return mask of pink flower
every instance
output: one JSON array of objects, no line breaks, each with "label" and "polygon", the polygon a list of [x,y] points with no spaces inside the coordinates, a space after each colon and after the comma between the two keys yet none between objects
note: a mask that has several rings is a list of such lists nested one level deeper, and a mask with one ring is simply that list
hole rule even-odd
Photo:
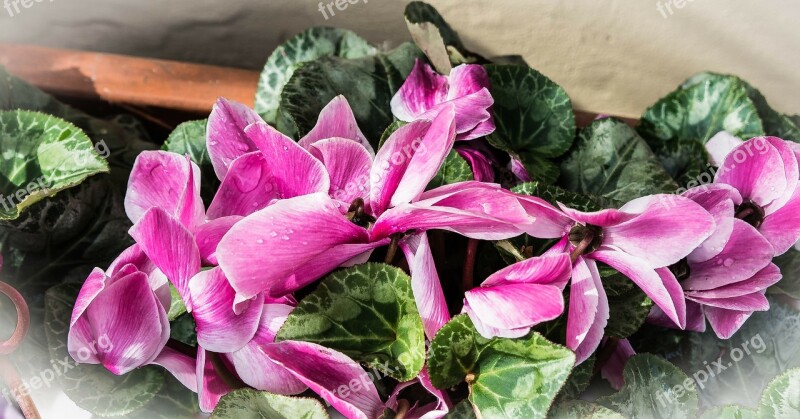
[{"label": "pink flower", "polygon": [[[682,195],[702,205],[715,218],[716,228],[713,234],[686,258],[671,268],[680,282],[687,302],[687,329],[695,331],[705,331],[705,315],[718,337],[726,339],[734,334],[754,311],[765,311],[770,307],[765,295],[766,289],[781,280],[780,270],[771,262],[774,254],[773,247],[756,229],[746,222],[734,217],[735,208],[741,206],[742,199],[737,190],[725,184],[715,184],[691,189]],[[655,307],[649,318],[650,322],[673,328],[675,324],[668,319]]]},{"label": "pink flower", "polygon": [[776,256],[785,253],[800,239],[800,173],[795,148],[777,137],[758,137],[738,145],[726,156],[722,165],[717,172],[715,182],[730,185],[740,193],[742,200],[735,209],[735,216],[756,228],[773,246]]},{"label": "pink flower", "polygon": [[[600,343],[609,313],[608,303],[596,263],[601,262],[612,267],[633,281],[677,324],[683,327],[686,321],[685,304],[680,284],[667,267],[683,259],[711,235],[715,227],[714,219],[704,208],[687,198],[655,195],[633,200],[618,210],[611,209],[590,213],[580,212],[561,205],[560,211],[539,198],[521,197],[521,201],[537,219],[539,233],[536,237],[562,239],[547,254],[562,252],[570,254],[573,261],[567,329],[567,346],[576,352],[578,362],[582,362],[591,355]],[[665,205],[666,199],[671,199],[671,205]]]},{"label": "pink flower", "polygon": [[449,76],[439,75],[429,66],[418,59],[411,73],[391,101],[391,109],[395,117],[402,121],[409,122],[421,119],[432,119],[448,106],[453,105],[456,110],[456,130],[458,140],[470,140],[488,135],[496,129],[490,111],[494,101],[489,91],[490,83],[488,75],[482,66],[463,64],[453,68]]}]

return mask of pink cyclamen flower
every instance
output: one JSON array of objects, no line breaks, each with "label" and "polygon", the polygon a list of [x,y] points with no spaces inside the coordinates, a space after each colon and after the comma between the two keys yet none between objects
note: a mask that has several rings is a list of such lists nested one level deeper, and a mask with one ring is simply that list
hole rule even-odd
[{"label": "pink cyclamen flower", "polygon": [[757,137],[738,145],[726,156],[715,177],[715,182],[729,185],[737,189],[742,198],[742,203],[736,207],[736,216],[754,227],[772,244],[776,256],[785,253],[800,239],[800,174],[797,156],[793,147],[783,140],[776,137]]},{"label": "pink cyclamen flower", "polygon": [[170,291],[166,277],[150,262],[136,244],[122,253],[106,271],[96,268],[88,277],[79,294],[72,313],[67,345],[70,355],[79,363],[100,364],[115,374],[121,375],[141,366],[154,362],[161,352],[170,336],[170,327],[167,315],[170,305]]},{"label": "pink cyclamen flower", "polygon": [[[331,180],[328,193],[316,193],[279,201],[246,217],[235,225],[220,242],[217,253],[220,265],[241,298],[251,298],[261,292],[273,297],[283,296],[304,287],[337,267],[364,262],[374,248],[388,244],[394,235],[415,230],[419,233],[431,229],[445,229],[478,239],[501,239],[515,236],[532,227],[534,219],[526,213],[514,195],[496,185],[477,182],[466,182],[424,191],[452,148],[455,138],[455,109],[450,104],[431,121],[421,120],[407,124],[393,133],[373,159],[365,148],[356,141],[338,138],[326,139],[308,143],[309,150],[323,162]],[[423,318],[441,318],[441,290],[427,267],[412,273],[416,295],[437,296],[433,303],[417,302],[437,312],[423,313]],[[284,136],[265,124],[255,124],[246,130],[255,143],[281,141]],[[251,262],[264,254],[270,255],[271,264],[265,265]],[[427,250],[423,248],[419,258],[426,260]],[[399,244],[408,250],[408,237]],[[433,331],[436,327],[430,326],[425,331]],[[286,143],[284,151],[292,149]]]},{"label": "pink cyclamen flower", "polygon": [[399,400],[400,392],[413,385],[420,384],[425,391],[437,399],[437,400],[423,405],[415,404],[409,409],[404,417],[410,419],[438,419],[446,416],[452,408],[452,403],[446,391],[435,388],[431,382],[427,366],[422,370],[417,378],[406,382],[400,383],[395,387],[386,404],[386,406],[395,411],[399,409]]},{"label": "pink cyclamen flower", "polygon": [[493,132],[495,128],[490,109],[494,101],[489,91],[490,81],[485,69],[480,65],[462,64],[452,69],[450,75],[444,76],[437,73],[428,65],[418,59],[413,70],[391,101],[391,109],[395,117],[402,121],[409,122],[421,119],[432,119],[448,106],[453,105],[456,109],[456,130],[458,140],[469,140],[485,136]]},{"label": "pink cyclamen flower", "polygon": [[[687,300],[687,330],[705,331],[705,316],[719,338],[726,339],[733,335],[755,311],[765,311],[770,307],[765,295],[766,289],[781,279],[780,270],[771,262],[775,252],[772,246],[753,226],[742,220],[734,217],[735,209],[742,206],[742,198],[737,190],[725,184],[714,184],[691,189],[682,195],[702,205],[714,218],[716,225],[715,231],[707,240],[680,262],[670,268],[680,282]],[[649,318],[649,322],[671,327],[675,325],[655,307]]]},{"label": "pink cyclamen flower", "polygon": [[[633,200],[618,210],[611,209],[590,213],[577,211],[564,206],[559,210],[539,198],[527,197],[520,198],[531,214],[536,216],[542,233],[536,237],[562,239],[547,254],[562,252],[570,254],[573,260],[567,327],[567,346],[576,352],[578,363],[587,359],[599,345],[609,314],[608,301],[602,285],[596,261],[607,264],[633,281],[678,325],[685,326],[685,302],[680,284],[667,267],[683,259],[714,232],[715,222],[711,215],[698,204],[686,198],[655,195]],[[664,204],[670,198],[671,205]]]},{"label": "pink cyclamen flower", "polygon": [[562,314],[564,310],[562,291],[569,280],[572,269],[569,254],[557,253],[528,259],[514,264],[491,275],[480,286],[466,292],[464,310],[469,316],[479,333],[486,338],[498,337],[515,338],[527,335],[531,327],[545,321],[553,320]]}]

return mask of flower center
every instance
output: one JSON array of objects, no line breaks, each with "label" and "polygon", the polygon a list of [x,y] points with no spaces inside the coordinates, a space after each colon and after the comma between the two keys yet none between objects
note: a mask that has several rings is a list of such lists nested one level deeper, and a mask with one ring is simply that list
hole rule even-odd
[{"label": "flower center", "polygon": [[674,275],[678,281],[682,281],[688,279],[691,274],[691,270],[688,261],[689,260],[685,258],[674,264],[670,266],[669,265],[669,269]]},{"label": "flower center", "polygon": [[746,222],[756,228],[759,228],[763,223],[765,216],[765,212],[762,207],[750,200],[744,202],[736,208],[735,214],[736,218],[740,219]]},{"label": "flower center", "polygon": [[365,228],[369,228],[370,225],[376,221],[376,219],[365,212],[365,206],[364,202],[362,198],[356,198],[351,204],[346,215],[346,218],[355,224],[361,227]]},{"label": "flower center", "polygon": [[598,249],[602,243],[603,235],[602,228],[597,226],[576,224],[572,228],[569,233],[569,241],[576,248],[573,252],[574,259],[581,255],[590,253]]}]

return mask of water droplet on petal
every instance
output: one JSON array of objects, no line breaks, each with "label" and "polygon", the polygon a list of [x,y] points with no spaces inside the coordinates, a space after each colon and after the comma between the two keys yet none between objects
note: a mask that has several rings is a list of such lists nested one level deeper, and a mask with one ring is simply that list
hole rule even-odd
[{"label": "water droplet on petal", "polygon": [[273,231],[271,233],[270,231],[270,235],[271,237],[275,237],[277,236],[277,232]]},{"label": "water droplet on petal", "polygon": [[289,147],[287,146],[283,146],[284,151],[288,151],[289,149]]},{"label": "water droplet on petal", "polygon": [[264,242],[264,240],[262,239],[258,239],[255,241],[259,244],[263,244]]},{"label": "water droplet on petal", "polygon": [[725,267],[729,267],[733,265],[734,264],[734,260],[729,258],[727,259],[725,259],[723,263]]},{"label": "water droplet on petal", "polygon": [[284,241],[286,241],[290,240],[290,237],[288,235],[285,235],[280,238]]}]

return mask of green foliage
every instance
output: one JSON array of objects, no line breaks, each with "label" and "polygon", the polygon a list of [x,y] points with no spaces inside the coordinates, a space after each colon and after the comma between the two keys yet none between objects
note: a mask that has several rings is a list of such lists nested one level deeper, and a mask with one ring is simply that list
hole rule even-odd
[{"label": "green foliage", "polygon": [[266,418],[275,419],[325,419],[329,417],[323,405],[315,399],[299,397],[292,397],[274,394],[267,392],[246,388],[233,391],[222,397],[211,415],[211,419],[224,419],[229,418],[252,419]]}]

